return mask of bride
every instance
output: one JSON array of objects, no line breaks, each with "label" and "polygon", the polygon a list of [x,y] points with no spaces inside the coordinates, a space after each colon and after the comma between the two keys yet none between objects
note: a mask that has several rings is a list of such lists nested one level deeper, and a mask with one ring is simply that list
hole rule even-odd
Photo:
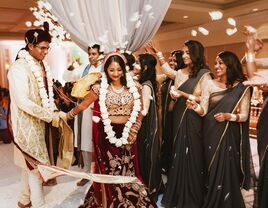
[{"label": "bride", "polygon": [[[83,101],[69,112],[67,114],[67,118],[71,119],[80,112],[84,110],[93,102],[99,100],[101,120],[103,121],[98,124],[93,141],[95,161],[95,173],[105,174],[109,175],[134,176],[141,179],[138,168],[138,161],[137,154],[136,137],[141,125],[142,116],[141,115],[141,102],[140,98],[139,87],[133,80],[130,74],[126,73],[126,65],[125,59],[120,53],[112,53],[106,56],[104,64],[104,72],[102,76],[100,84],[95,84]],[[156,205],[149,195],[145,186],[140,184],[107,184],[93,183],[86,195],[84,203],[81,207],[120,207],[126,204],[130,207],[156,207]]]}]

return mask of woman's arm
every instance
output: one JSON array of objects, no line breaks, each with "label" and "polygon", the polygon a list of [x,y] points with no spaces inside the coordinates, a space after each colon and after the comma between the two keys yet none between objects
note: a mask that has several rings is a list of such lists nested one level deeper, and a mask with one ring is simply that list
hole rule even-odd
[{"label": "woman's arm", "polygon": [[[178,93],[179,97],[182,96],[189,100],[196,101],[194,102],[200,103],[200,96],[196,96],[192,94],[186,93],[182,91],[178,90],[175,91]],[[204,87],[205,89],[207,84],[205,83],[209,80],[211,80],[211,76],[210,73],[205,73],[207,74],[204,74],[202,78],[200,80],[200,84],[197,85],[200,85],[201,90],[202,88],[201,92],[202,94]]]},{"label": "woman's arm", "polygon": [[[140,112],[142,112],[140,109],[139,114],[136,120],[135,124],[132,125],[130,129],[129,136],[128,140],[130,144],[134,144],[136,142],[137,136],[138,133],[142,124],[142,120],[144,117],[142,113]],[[143,102],[142,95],[140,99],[141,101],[141,109],[143,109]],[[142,90],[140,87],[139,92],[141,96],[142,94]]]},{"label": "woman's arm", "polygon": [[148,113],[150,107],[150,103],[153,98],[152,97],[152,92],[150,87],[146,85],[144,85],[142,89],[142,95],[143,107],[141,112],[143,116],[146,116]]},{"label": "woman's arm", "polygon": [[256,36],[256,30],[253,28],[249,26],[245,26],[246,30],[244,33],[247,37],[246,43],[247,49],[246,56],[245,54],[246,60],[246,69],[248,78],[250,79],[254,77],[254,73],[258,72],[257,71],[257,69],[255,59],[255,53],[259,51],[262,47],[263,46],[263,42],[258,38]]},{"label": "woman's arm", "polygon": [[170,78],[174,80],[176,76],[176,71],[172,69],[171,68],[167,62],[166,61],[161,51],[158,50],[153,43],[154,42],[150,42],[148,43],[147,44],[148,48],[150,48],[153,53],[155,53],[158,58],[159,61],[164,73]]},{"label": "woman's arm", "polygon": [[67,118],[68,120],[74,118],[79,112],[83,111],[88,108],[90,104],[91,104],[95,101],[98,100],[99,94],[98,96],[99,85],[97,90],[96,87],[97,86],[93,86],[89,93],[87,94],[82,102],[74,107],[74,108],[67,113]]},{"label": "woman's arm", "polygon": [[214,115],[215,119],[220,122],[227,121],[239,122],[243,122],[247,121],[249,115],[250,103],[250,97],[251,99],[250,93],[250,89],[248,88],[246,92],[238,106],[238,107],[234,113],[225,113],[221,112]]},{"label": "woman's arm", "polygon": [[211,86],[213,81],[211,80],[206,80],[206,82],[204,82],[204,84],[200,99],[200,104],[197,103],[197,101],[190,99],[188,99],[186,103],[187,107],[187,108],[192,109],[201,116],[205,116],[207,114],[209,103],[209,99],[211,92]]}]

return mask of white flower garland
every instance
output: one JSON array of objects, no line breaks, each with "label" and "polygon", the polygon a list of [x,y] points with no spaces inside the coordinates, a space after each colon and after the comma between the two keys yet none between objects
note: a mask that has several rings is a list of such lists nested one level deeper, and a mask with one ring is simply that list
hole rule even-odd
[{"label": "white flower garland", "polygon": [[40,66],[38,65],[36,60],[30,55],[28,51],[24,50],[21,50],[18,55],[18,57],[23,59],[26,61],[34,75],[34,76],[37,81],[39,92],[40,98],[41,96],[42,105],[43,107],[52,111],[54,110],[53,85],[51,72],[49,67],[46,62],[43,62],[44,64],[45,69],[47,78],[48,90],[48,95],[45,87],[45,85],[44,80],[42,74],[42,70]]},{"label": "white flower garland", "polygon": [[108,139],[111,144],[115,144],[115,146],[120,147],[120,146],[128,144],[128,138],[130,129],[132,125],[136,122],[138,114],[141,109],[141,106],[140,95],[134,81],[133,82],[132,76],[128,73],[126,74],[127,86],[128,89],[130,93],[132,93],[134,99],[134,103],[132,112],[128,120],[125,125],[121,138],[116,138],[116,136],[111,125],[111,121],[109,118],[109,114],[106,105],[105,101],[106,99],[106,93],[107,95],[109,85],[105,73],[102,73],[102,75],[99,94],[99,102],[101,115],[104,126],[104,130],[107,135],[106,139]]}]

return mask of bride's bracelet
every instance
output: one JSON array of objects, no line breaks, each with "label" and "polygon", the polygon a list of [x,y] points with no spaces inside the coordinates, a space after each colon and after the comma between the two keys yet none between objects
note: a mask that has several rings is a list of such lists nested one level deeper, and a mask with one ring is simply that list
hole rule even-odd
[{"label": "bride's bracelet", "polygon": [[67,120],[70,120],[74,118],[75,116],[74,111],[73,113],[73,109],[71,110],[66,114]]},{"label": "bride's bracelet", "polygon": [[131,129],[129,130],[134,133],[138,133],[139,130],[141,126],[141,122],[140,121],[136,121],[136,123],[132,125]]}]

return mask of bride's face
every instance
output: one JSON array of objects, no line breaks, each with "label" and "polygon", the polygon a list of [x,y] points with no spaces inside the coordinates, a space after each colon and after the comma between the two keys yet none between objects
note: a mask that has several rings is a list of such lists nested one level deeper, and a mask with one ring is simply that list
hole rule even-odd
[{"label": "bride's face", "polygon": [[120,79],[123,75],[123,71],[119,64],[119,63],[114,61],[114,62],[111,63],[108,67],[107,72],[109,77],[111,78],[112,82],[117,82],[119,81],[120,83]]}]

